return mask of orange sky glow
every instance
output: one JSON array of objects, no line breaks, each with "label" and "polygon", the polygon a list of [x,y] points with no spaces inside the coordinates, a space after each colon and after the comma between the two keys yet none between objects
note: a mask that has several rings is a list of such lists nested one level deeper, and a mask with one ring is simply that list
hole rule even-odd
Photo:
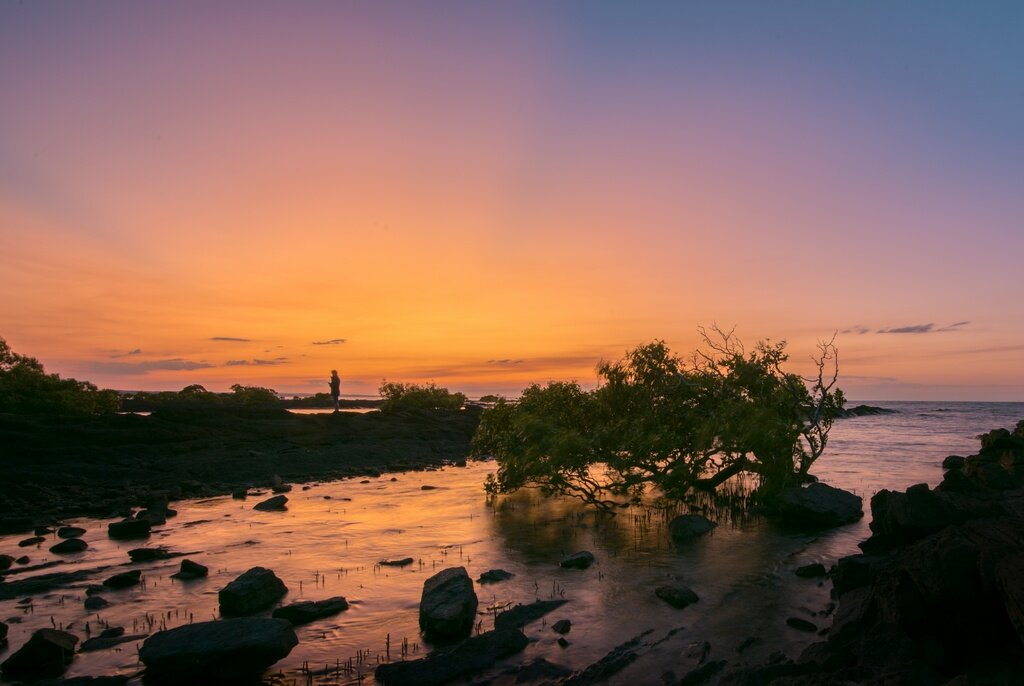
[{"label": "orange sky glow", "polygon": [[50,370],[117,389],[178,389],[195,382],[220,391],[235,383],[266,385],[288,394],[325,391],[330,369],[339,369],[346,394],[374,393],[381,379],[435,382],[469,394],[514,393],[530,382],[572,378],[591,384],[596,363],[656,338],[685,354],[699,344],[698,325],[733,327],[745,342],[786,339],[797,371],[806,371],[817,340],[837,334],[843,388],[855,399],[1024,400],[1024,302],[1018,264],[1024,249],[1024,147],[1019,75],[998,71],[1024,44],[1013,30],[973,39],[955,16],[919,22],[891,15],[892,31],[875,33],[873,18],[832,16],[755,16],[732,25],[710,10],[680,18],[668,10],[558,8],[541,3],[167,5],[10,3],[0,7],[0,333],[16,351],[39,357]]}]

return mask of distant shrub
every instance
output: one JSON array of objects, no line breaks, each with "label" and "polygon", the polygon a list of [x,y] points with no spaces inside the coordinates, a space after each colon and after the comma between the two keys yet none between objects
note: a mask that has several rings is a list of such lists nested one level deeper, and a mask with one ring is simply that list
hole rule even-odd
[{"label": "distant shrub", "polygon": [[451,393],[447,388],[437,387],[433,382],[425,385],[412,383],[390,382],[383,380],[378,391],[383,399],[381,410],[421,409],[436,410],[456,410],[461,408],[467,399],[463,393]]},{"label": "distant shrub", "polygon": [[37,359],[13,352],[5,340],[0,337],[0,412],[24,414],[95,414],[116,412],[121,404],[116,391],[98,389],[94,384],[70,378],[63,379],[57,374],[46,374],[43,366]]},{"label": "distant shrub", "polygon": [[479,402],[490,403],[496,403],[503,399],[503,396],[488,394],[490,395],[485,395],[479,398]]}]

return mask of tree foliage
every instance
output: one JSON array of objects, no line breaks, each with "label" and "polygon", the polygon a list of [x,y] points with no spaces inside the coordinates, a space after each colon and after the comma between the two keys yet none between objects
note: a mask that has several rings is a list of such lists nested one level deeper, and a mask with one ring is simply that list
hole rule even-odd
[{"label": "tree foliage", "polygon": [[461,408],[466,400],[466,396],[461,392],[452,393],[446,388],[437,386],[433,383],[425,384],[390,382],[383,380],[378,390],[383,400],[381,409],[385,411],[416,409],[439,410],[456,410]]},{"label": "tree foliage", "polygon": [[35,358],[15,353],[4,339],[0,337],[0,412],[24,414],[94,414],[114,412],[119,409],[120,401],[117,393],[111,390],[101,390],[91,383],[70,378],[62,378],[57,374],[47,374],[42,364]]},{"label": "tree foliage", "polygon": [[594,391],[584,391],[576,382],[555,382],[527,387],[518,402],[501,401],[484,413],[474,440],[475,453],[493,455],[498,461],[498,473],[486,485],[491,492],[510,492],[526,486],[572,495],[599,506],[609,507],[613,496],[636,497],[652,485],[671,497],[683,497],[694,488],[713,489],[741,471],[757,476],[762,494],[768,496],[803,478],[825,447],[833,418],[845,401],[836,385],[838,366],[833,342],[820,343],[816,377],[808,379],[784,370],[785,343],[760,342],[748,353],[732,333],[716,329],[710,334],[701,329],[705,345],[686,360],[672,353],[661,340],[630,350],[622,360],[600,364],[597,371],[601,382]]}]

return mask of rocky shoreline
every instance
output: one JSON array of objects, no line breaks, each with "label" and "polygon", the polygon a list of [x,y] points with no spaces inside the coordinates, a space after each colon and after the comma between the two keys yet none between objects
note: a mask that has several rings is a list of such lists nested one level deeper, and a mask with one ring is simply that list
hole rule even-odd
[{"label": "rocky shoreline", "polygon": [[207,412],[83,417],[0,415],[0,471],[0,533],[20,532],[76,516],[113,517],[150,502],[222,495],[247,487],[270,487],[281,480],[288,482],[327,480],[392,471],[425,469],[467,459],[480,411],[472,408],[459,411],[417,411],[297,415],[283,410],[266,412]]}]

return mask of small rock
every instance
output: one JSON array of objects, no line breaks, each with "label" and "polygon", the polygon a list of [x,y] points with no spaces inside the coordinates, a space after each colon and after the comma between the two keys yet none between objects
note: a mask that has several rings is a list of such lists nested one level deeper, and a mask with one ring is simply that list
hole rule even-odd
[{"label": "small rock", "polygon": [[473,583],[464,567],[453,567],[441,571],[425,581],[419,609],[419,625],[430,640],[453,640],[468,636],[474,623],[478,600],[473,587]]},{"label": "small rock", "polygon": [[563,559],[560,563],[561,568],[582,569],[588,569],[595,561],[595,557],[590,551],[579,551]]},{"label": "small rock", "polygon": [[84,602],[84,607],[86,610],[93,611],[104,608],[111,604],[106,599],[99,595],[91,595],[86,598]]},{"label": "small rock", "polygon": [[67,554],[83,552],[88,548],[88,544],[83,540],[79,538],[69,538],[54,545],[49,548],[50,552],[57,554]]},{"label": "small rock", "polygon": [[241,488],[232,491],[231,495],[233,499],[241,500],[245,500],[249,494],[248,488]]},{"label": "small rock", "polygon": [[412,557],[406,557],[398,559],[390,560],[382,560],[378,563],[380,566],[401,567],[409,565],[415,561]]},{"label": "small rock", "polygon": [[141,570],[133,570],[121,573],[111,576],[102,582],[105,587],[116,590],[127,588],[139,584],[141,577]]},{"label": "small rock", "polygon": [[561,637],[557,639],[557,643],[560,647],[564,649],[568,647],[571,643],[566,639],[567,638]]},{"label": "small rock", "polygon": [[481,574],[477,581],[479,583],[494,583],[503,581],[514,577],[514,574],[501,569],[491,569]]},{"label": "small rock", "polygon": [[552,600],[543,600],[523,605],[518,605],[497,615],[495,619],[495,629],[520,628],[544,616],[568,602],[566,599],[554,599]]},{"label": "small rock", "polygon": [[57,531],[57,536],[62,539],[75,538],[81,537],[86,533],[86,529],[80,527],[68,526],[62,526]]},{"label": "small rock", "polygon": [[557,621],[552,625],[552,630],[560,634],[567,634],[571,629],[572,624],[570,620],[566,619],[561,620]]},{"label": "small rock", "polygon": [[278,511],[285,510],[288,500],[287,496],[281,495],[277,495],[263,501],[254,506],[254,510],[265,511]]},{"label": "small rock", "polygon": [[56,677],[63,673],[67,666],[73,659],[78,637],[66,632],[44,628],[36,631],[25,645],[12,655],[0,666],[3,676],[7,679],[28,681],[46,677]]},{"label": "small rock", "polygon": [[698,601],[700,597],[688,587],[681,585],[665,586],[658,587],[655,591],[655,595],[675,608],[682,609]]},{"label": "small rock", "polygon": [[80,652],[90,652],[107,649],[111,648],[124,643],[141,640],[147,637],[149,634],[138,634],[126,635],[123,627],[115,627],[104,630],[99,636],[88,639],[83,642],[80,648]]},{"label": "small rock", "polygon": [[863,501],[861,497],[847,491],[820,483],[813,483],[806,487],[791,487],[784,491],[776,508],[776,514],[786,523],[795,525],[815,527],[833,527],[854,522],[863,517]]},{"label": "small rock", "polygon": [[267,608],[276,602],[287,593],[287,587],[271,570],[261,567],[253,567],[228,584],[218,595],[221,614],[226,616],[251,614]]},{"label": "small rock", "polygon": [[427,485],[425,484],[420,487],[420,490],[425,491],[432,490],[436,490],[438,487],[431,485]]},{"label": "small rock", "polygon": [[786,619],[786,624],[791,627],[798,630],[808,632],[817,632],[817,626],[809,621],[796,617],[790,617]]},{"label": "small rock", "polygon": [[700,515],[692,514],[688,514],[675,517],[669,522],[669,532],[674,541],[688,541],[703,535],[714,529],[718,524]]},{"label": "small rock", "polygon": [[51,533],[53,533],[53,529],[49,527],[43,526],[35,527],[33,532],[35,536],[45,536]]},{"label": "small rock", "polygon": [[45,537],[39,536],[35,536],[28,538],[24,539],[18,542],[18,547],[27,547],[40,544],[39,543],[45,542]]},{"label": "small rock", "polygon": [[150,534],[151,522],[144,519],[126,519],[119,522],[113,522],[108,525],[108,536],[113,539],[124,540],[138,538],[147,538]]},{"label": "small rock", "polygon": [[14,557],[7,555],[0,555],[0,572],[9,569],[12,565],[14,561]]},{"label": "small rock", "polygon": [[293,488],[291,484],[282,484],[271,487],[272,492],[276,494],[281,494],[291,492],[292,488]]},{"label": "small rock", "polygon": [[823,564],[819,563],[814,563],[798,567],[795,571],[796,575],[803,578],[809,578],[822,577],[826,575],[826,570]]},{"label": "small rock", "polygon": [[172,578],[185,581],[206,577],[208,574],[208,567],[186,559],[181,561],[180,570],[176,573],[171,575]]},{"label": "small rock", "polygon": [[175,554],[162,547],[156,548],[137,548],[129,550],[127,554],[130,558],[132,562],[147,562],[167,559],[175,556]]},{"label": "small rock", "polygon": [[30,560],[29,556],[24,555],[15,559],[15,563],[19,565],[25,565],[29,564]]},{"label": "small rock", "polygon": [[293,625],[299,625],[309,623],[322,618],[337,614],[349,608],[348,601],[344,597],[339,596],[319,601],[305,601],[278,608],[273,611],[272,616],[288,620]]}]

